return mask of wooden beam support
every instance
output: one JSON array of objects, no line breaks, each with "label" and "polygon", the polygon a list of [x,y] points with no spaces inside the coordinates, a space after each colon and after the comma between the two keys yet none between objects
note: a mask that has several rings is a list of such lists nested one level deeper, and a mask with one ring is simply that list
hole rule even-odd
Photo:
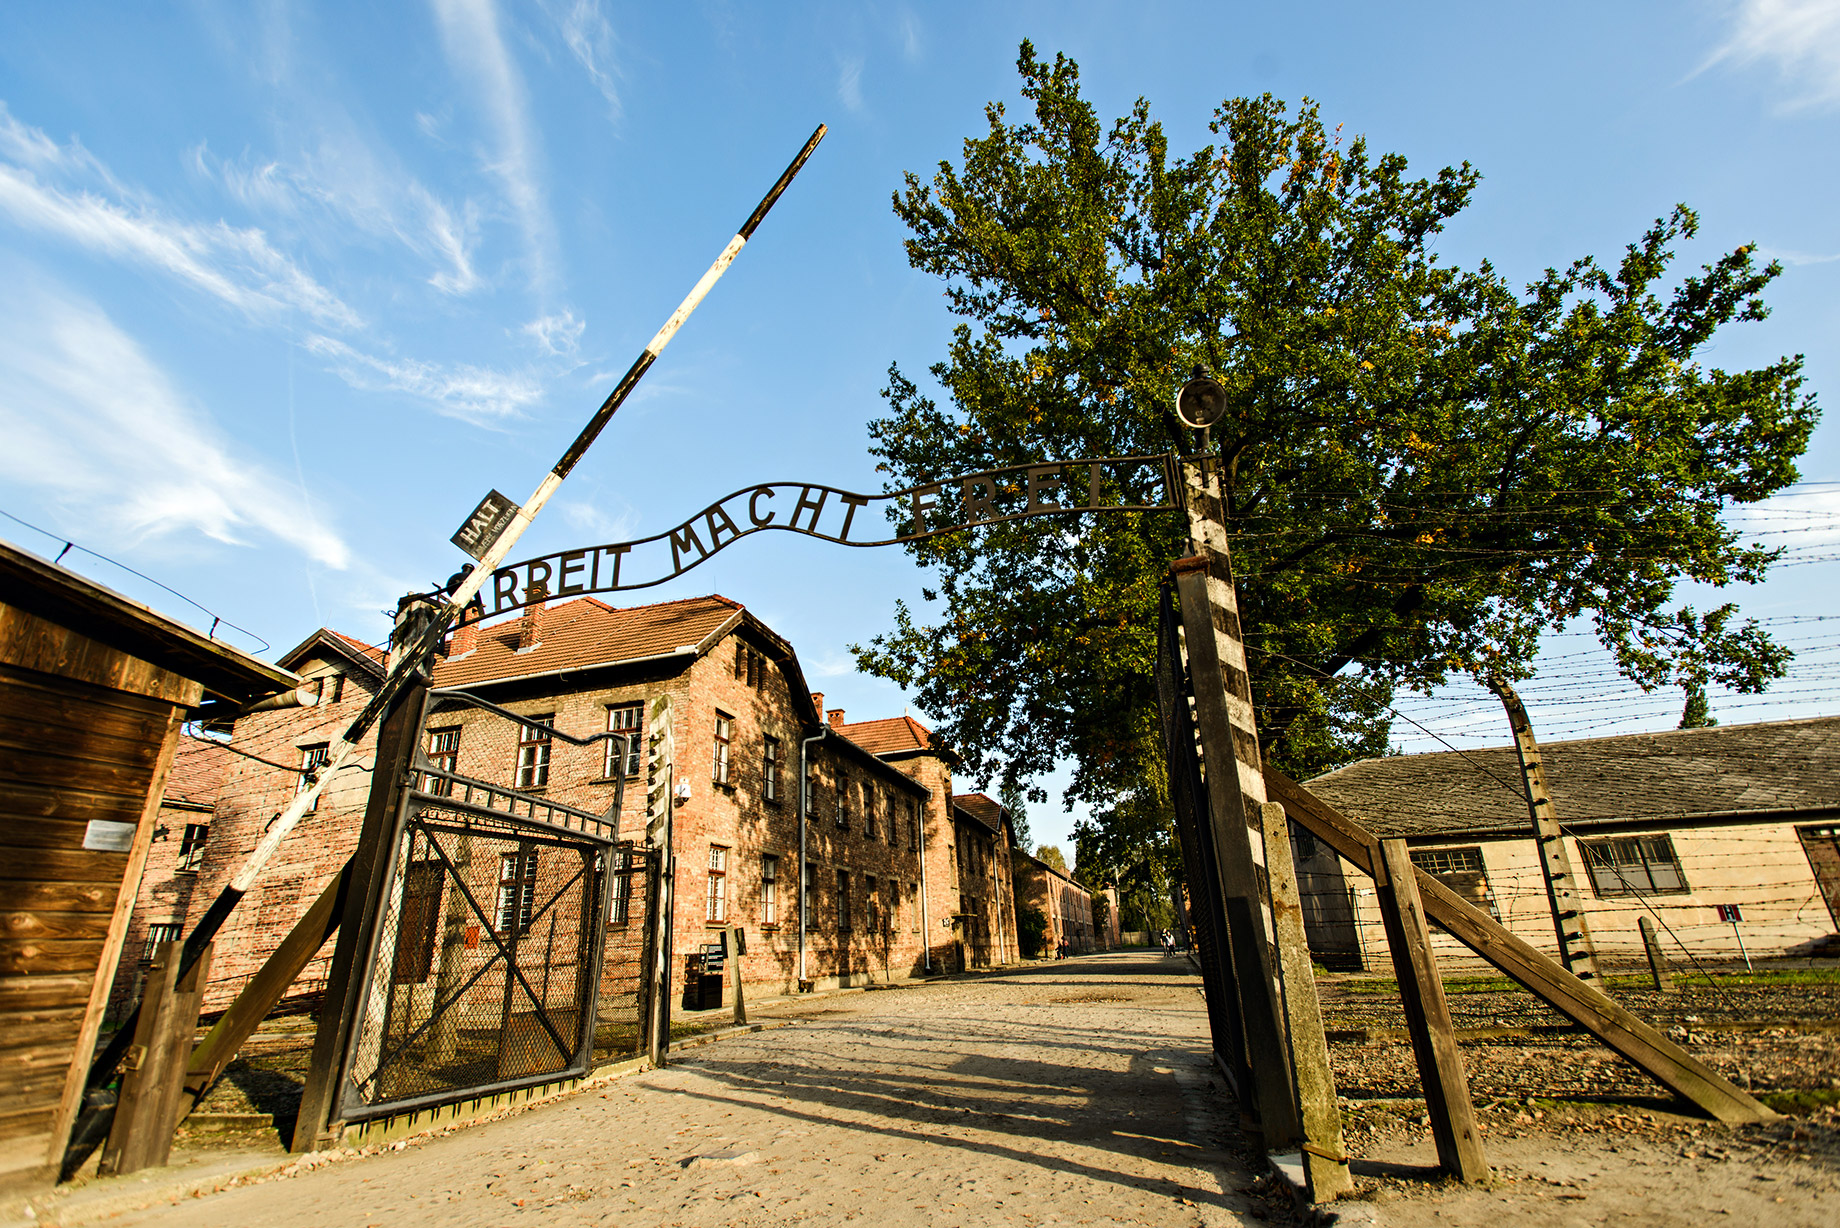
[{"label": "wooden beam support", "polygon": [[1481,1148],[1462,1057],[1456,1043],[1416,881],[1417,875],[1403,840],[1384,840],[1373,856],[1376,891],[1441,1166],[1460,1181],[1472,1183],[1488,1180],[1489,1168]]},{"label": "wooden beam support", "polygon": [[177,978],[181,944],[167,941],[156,949],[119,1099],[98,1169],[101,1175],[119,1175],[165,1164],[171,1154],[176,1113],[187,1058],[191,1051],[213,948],[209,944],[181,981]]},{"label": "wooden beam support", "polygon": [[1283,988],[1283,1002],[1302,1128],[1302,1163],[1309,1199],[1319,1204],[1353,1190],[1333,1077],[1305,930],[1300,893],[1291,849],[1289,821],[1281,804],[1268,802],[1261,806],[1262,833]]},{"label": "wooden beam support", "polygon": [[[1778,1115],[1663,1036],[1659,1031],[1472,906],[1423,871],[1415,871],[1416,886],[1427,918],[1555,1009],[1582,1026],[1661,1084],[1727,1125],[1777,1120]],[[1285,806],[1288,815],[1361,871],[1374,877],[1376,840],[1363,827],[1274,768],[1265,769],[1268,794]]]},{"label": "wooden beam support", "polygon": [[297,1154],[335,1144],[343,1078],[352,1033],[361,1009],[365,967],[382,918],[399,822],[414,776],[413,766],[425,723],[429,686],[421,675],[404,685],[381,723],[367,807],[355,853],[309,1067],[290,1147]]},{"label": "wooden beam support", "polygon": [[246,985],[190,1056],[174,1121],[175,1127],[194,1110],[234,1057],[340,925],[353,865],[349,859],[309,910]]}]

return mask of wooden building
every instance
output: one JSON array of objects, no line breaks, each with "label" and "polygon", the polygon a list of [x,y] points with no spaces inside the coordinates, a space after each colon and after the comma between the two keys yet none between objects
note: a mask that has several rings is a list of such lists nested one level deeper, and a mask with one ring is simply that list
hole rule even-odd
[{"label": "wooden building", "polygon": [[[1636,964],[1644,958],[1638,921],[1647,916],[1661,928],[1667,957],[1723,961],[1804,953],[1834,931],[1840,915],[1840,717],[1824,717],[1543,743],[1541,756],[1597,955],[1613,963]],[[1551,910],[1512,746],[1367,759],[1308,781],[1309,790],[1382,836],[1406,839],[1413,862],[1542,950],[1557,951]],[[1385,950],[1371,887],[1324,845],[1292,830],[1312,951],[1332,967],[1370,967]],[[1463,970],[1481,962],[1442,934],[1435,937],[1439,960]]]},{"label": "wooden building", "polygon": [[296,676],[237,651],[30,553],[0,542],[0,901],[0,1192],[22,1192],[55,1180],[104,1013],[183,720],[208,697],[239,704],[298,685]]}]

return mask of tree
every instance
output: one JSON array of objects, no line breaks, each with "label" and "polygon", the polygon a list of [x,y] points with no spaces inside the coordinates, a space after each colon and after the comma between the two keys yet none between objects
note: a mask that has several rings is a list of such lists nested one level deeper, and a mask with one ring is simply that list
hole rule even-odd
[{"label": "tree", "polygon": [[1015,846],[1026,850],[1031,842],[1031,837],[1027,813],[1027,791],[1021,783],[1012,778],[1008,778],[1003,781],[999,796],[1000,803],[1009,814]]},{"label": "tree", "polygon": [[1066,860],[1060,848],[1054,845],[1043,844],[1038,847],[1035,854],[1036,859],[1063,874],[1068,874],[1068,868]]},{"label": "tree", "polygon": [[1703,686],[1691,686],[1686,689],[1686,699],[1678,729],[1689,729],[1716,727],[1719,723],[1717,718],[1711,716],[1708,699]]},{"label": "tree", "polygon": [[[893,489],[972,471],[1059,459],[1194,449],[1168,411],[1172,391],[1200,364],[1228,390],[1229,410],[1215,427],[1262,739],[1269,759],[1300,775],[1386,750],[1391,696],[1465,675],[1527,678],[1542,634],[1584,617],[1636,685],[1760,689],[1784,672],[1790,655],[1727,603],[1702,616],[1669,604],[1680,579],[1715,586],[1761,579],[1775,553],[1743,543],[1720,517],[1726,506],[1763,499],[1792,481],[1817,415],[1797,357],[1738,372],[1707,365],[1702,354],[1721,327],[1766,316],[1760,293],[1781,270],[1740,247],[1689,276],[1669,278],[1674,245],[1695,235],[1698,219],[1683,205],[1654,223],[1611,264],[1586,256],[1516,292],[1487,262],[1466,270],[1439,259],[1432,244],[1480,179],[1468,164],[1413,180],[1404,159],[1327,129],[1307,99],[1295,113],[1271,97],[1227,99],[1211,122],[1220,143],[1177,157],[1143,99],[1107,130],[1080,94],[1077,65],[1062,56],[1047,64],[1024,42],[1018,63],[1031,120],[1012,125],[1001,102],[987,107],[988,128],[926,182],[911,173],[895,198],[912,266],[940,277],[958,324],[944,359],[931,367],[940,401],[893,366],[871,442]],[[912,688],[976,777],[1035,778],[1066,757],[1076,765],[1067,799],[1094,802],[1100,826],[1152,793],[1160,756],[1151,676],[1160,580],[1187,545],[1179,515],[1163,512],[988,525],[909,546],[938,575],[933,622],[897,603],[892,630],[855,649],[860,668]],[[1149,474],[1118,477],[1120,500],[1156,502]]]}]

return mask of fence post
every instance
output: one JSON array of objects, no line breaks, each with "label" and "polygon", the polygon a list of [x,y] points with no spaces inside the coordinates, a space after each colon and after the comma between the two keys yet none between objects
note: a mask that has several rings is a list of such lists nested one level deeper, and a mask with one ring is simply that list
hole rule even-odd
[{"label": "fence post", "polygon": [[1290,845],[1290,826],[1283,805],[1269,801],[1261,806],[1261,824],[1283,988],[1283,1004],[1293,1063],[1302,1132],[1302,1163],[1311,1202],[1326,1202],[1353,1189],[1310,954],[1305,933],[1300,893]]},{"label": "fence post", "polygon": [[1543,871],[1562,964],[1578,978],[1601,981],[1594,946],[1544,770],[1542,757],[1524,706],[1511,685],[1505,679],[1491,678],[1487,684],[1503,703],[1514,736],[1532,828]]},{"label": "fence post", "polygon": [[1637,920],[1655,990],[1666,992],[1671,990],[1671,980],[1668,966],[1659,941],[1655,924],[1649,916],[1642,916]]},{"label": "fence post", "polygon": [[429,689],[426,677],[417,675],[403,688],[380,726],[369,797],[357,847],[351,860],[351,876],[290,1149],[296,1153],[311,1151],[335,1141],[329,1130],[341,1098],[340,1082],[361,1003],[365,967],[381,916],[381,903],[393,856],[397,821],[412,783],[412,768],[420,742]]},{"label": "fence post", "polygon": [[1457,1047],[1416,882],[1416,875],[1403,839],[1382,840],[1374,864],[1377,893],[1416,1058],[1440,1164],[1463,1183],[1485,1181],[1490,1171],[1480,1146],[1462,1058]]},{"label": "fence post", "polygon": [[100,1175],[125,1174],[166,1163],[171,1151],[178,1107],[214,946],[209,943],[181,981],[177,976],[182,945],[176,941],[159,944],[149,974],[116,1113],[99,1164]]}]

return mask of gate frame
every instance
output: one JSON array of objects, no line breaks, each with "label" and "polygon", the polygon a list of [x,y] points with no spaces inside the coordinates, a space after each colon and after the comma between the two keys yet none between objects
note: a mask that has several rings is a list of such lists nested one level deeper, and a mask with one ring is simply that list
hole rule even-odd
[{"label": "gate frame", "polygon": [[[355,1123],[586,1075],[593,1067],[593,1039],[598,1013],[600,967],[603,959],[613,870],[608,856],[618,847],[616,839],[584,828],[572,828],[420,790],[405,790],[384,876],[385,895],[374,902],[381,918],[389,909],[405,835],[418,817],[417,807],[437,807],[490,818],[566,846],[584,842],[596,846],[593,855],[599,868],[589,870],[597,879],[587,913],[592,919],[591,951],[578,975],[591,978],[581,1003],[573,1054],[562,1069],[395,1100],[367,1104],[357,1099],[352,1067],[362,1035],[358,1025],[385,957],[380,926],[373,935],[359,980],[360,1011],[349,1033],[338,1082],[337,1121]],[[427,767],[425,759],[417,765],[417,775],[485,789],[518,801],[520,796],[505,788]],[[509,981],[520,937],[514,935],[508,944],[492,934],[498,952],[485,966],[503,959]],[[475,912],[483,912],[479,902],[456,876],[452,859],[437,847],[445,872],[463,891]],[[525,799],[545,808],[592,820],[588,813],[533,799]]]}]

